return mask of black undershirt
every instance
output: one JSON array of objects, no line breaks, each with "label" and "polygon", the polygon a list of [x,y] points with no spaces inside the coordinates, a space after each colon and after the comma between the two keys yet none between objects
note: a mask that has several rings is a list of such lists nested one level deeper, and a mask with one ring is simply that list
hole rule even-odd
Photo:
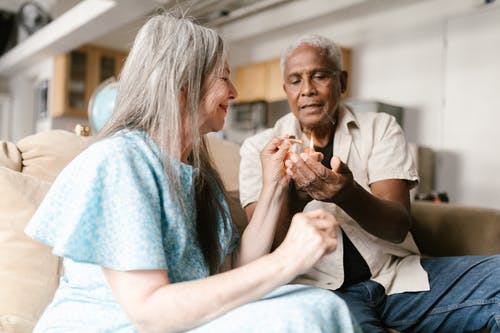
[{"label": "black undershirt", "polygon": [[[343,257],[344,271],[344,281],[342,287],[344,287],[370,279],[371,275],[369,268],[366,262],[354,245],[347,236],[345,232],[342,232],[344,253]],[[325,147],[314,147],[315,151],[320,152],[324,155],[324,158],[321,163],[327,168],[331,169],[330,161],[333,156],[333,135],[329,142]]]}]

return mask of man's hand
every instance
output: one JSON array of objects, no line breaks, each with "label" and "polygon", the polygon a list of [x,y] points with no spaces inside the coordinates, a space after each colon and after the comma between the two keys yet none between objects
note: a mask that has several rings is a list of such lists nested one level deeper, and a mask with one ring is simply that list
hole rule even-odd
[{"label": "man's hand", "polygon": [[303,192],[307,193],[311,198],[322,201],[340,202],[346,194],[355,185],[352,173],[346,164],[341,161],[336,155],[330,160],[331,170],[327,168],[321,163],[322,155],[319,153],[312,153],[304,152],[299,155],[295,154],[289,154],[289,157],[285,163],[287,173],[294,181],[298,193]]}]

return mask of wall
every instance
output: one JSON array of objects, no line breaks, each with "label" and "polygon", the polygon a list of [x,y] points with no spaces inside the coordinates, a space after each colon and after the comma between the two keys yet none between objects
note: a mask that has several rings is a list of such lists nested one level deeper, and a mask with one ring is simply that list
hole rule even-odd
[{"label": "wall", "polygon": [[0,93],[4,93],[8,92],[8,87],[7,80],[1,77],[0,78]]},{"label": "wall", "polygon": [[240,41],[232,42],[230,46],[230,61],[237,65],[276,57],[296,36],[307,33],[319,33],[336,40],[340,45],[352,48],[351,96],[356,98],[373,99],[406,107],[404,126],[409,141],[432,147],[437,151],[436,190],[448,192],[452,203],[500,208],[500,179],[497,175],[500,165],[499,143],[497,125],[500,121],[500,98],[498,94],[500,81],[500,6],[478,7],[470,11],[459,13],[450,17],[419,20],[396,12],[385,11],[349,19],[329,16]]},{"label": "wall", "polygon": [[[52,78],[53,66],[52,58],[51,58],[21,72],[8,80],[8,89],[11,100],[11,112],[10,119],[12,125],[9,140],[16,141],[35,132],[37,128],[37,116],[35,113],[35,90],[38,84],[42,80]],[[49,94],[49,108],[51,102]]]},{"label": "wall", "polygon": [[445,106],[443,116],[443,135],[442,148],[452,159],[442,159],[438,175],[442,183],[448,185],[458,195],[459,201],[500,208],[500,178],[498,174],[500,167],[500,134],[498,128],[500,119],[500,8],[495,11],[474,14],[464,17],[459,17],[449,21],[447,28],[447,51],[445,77]]},{"label": "wall", "polygon": [[10,120],[12,125],[9,140],[16,141],[27,135],[34,133],[34,127],[35,125],[34,118],[33,87],[31,79],[23,76],[17,76],[9,81],[9,86],[11,102],[11,111]]},{"label": "wall", "polygon": [[408,110],[405,115],[405,127],[409,140],[437,149],[436,189],[450,193],[451,202],[500,208],[500,180],[496,175],[500,167],[500,154],[493,149],[483,149],[485,144],[496,146],[500,143],[495,124],[500,123],[498,88],[500,84],[500,12],[498,8],[493,10],[467,14],[402,34],[395,33],[387,37],[365,43],[354,53],[359,55],[353,60],[353,67],[358,70],[353,78],[356,83],[353,94],[366,98],[375,98],[406,106]]}]

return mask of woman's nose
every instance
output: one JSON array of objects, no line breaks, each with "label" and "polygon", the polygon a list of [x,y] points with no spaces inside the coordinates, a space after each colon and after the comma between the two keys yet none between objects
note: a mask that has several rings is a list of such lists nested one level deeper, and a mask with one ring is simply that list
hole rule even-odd
[{"label": "woman's nose", "polygon": [[232,81],[230,81],[230,85],[229,98],[231,100],[235,99],[238,95],[237,89],[236,88]]}]

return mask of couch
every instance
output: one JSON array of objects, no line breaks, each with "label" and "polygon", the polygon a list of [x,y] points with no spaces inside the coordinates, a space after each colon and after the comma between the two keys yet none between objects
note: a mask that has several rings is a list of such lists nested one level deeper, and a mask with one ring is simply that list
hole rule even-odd
[{"label": "couch", "polygon": [[[13,332],[20,333],[31,332],[34,325],[48,303],[57,287],[61,269],[61,260],[50,253],[50,248],[25,236],[22,231],[55,178],[64,166],[90,143],[90,139],[59,129],[26,137],[16,143],[0,141],[0,332]],[[413,232],[417,243],[425,255],[436,256],[475,254],[500,254],[500,210],[421,202],[412,202]],[[239,147],[235,144],[212,137],[209,140],[211,150],[228,192],[232,217],[241,231],[246,226],[246,219],[238,199],[238,181]]]}]

